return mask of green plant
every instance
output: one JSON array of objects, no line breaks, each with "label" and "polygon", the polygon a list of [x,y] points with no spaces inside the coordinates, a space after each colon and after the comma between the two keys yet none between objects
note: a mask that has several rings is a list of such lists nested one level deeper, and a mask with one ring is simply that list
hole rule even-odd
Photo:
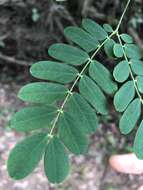
[{"label": "green plant", "polygon": [[[51,183],[59,183],[63,181],[69,172],[69,167],[68,152],[72,152],[76,155],[86,153],[88,145],[88,136],[96,131],[98,124],[97,114],[108,115],[108,103],[105,96],[105,93],[112,96],[115,94],[114,103],[116,110],[120,112],[124,112],[120,122],[120,129],[122,133],[127,134],[134,128],[141,114],[141,105],[143,102],[141,95],[143,91],[142,79],[143,71],[143,64],[140,59],[142,55],[140,51],[136,45],[132,44],[132,37],[127,34],[119,34],[119,28],[130,1],[128,0],[126,7],[115,30],[114,31],[110,25],[106,24],[102,27],[95,22],[89,19],[84,19],[82,23],[82,28],[76,27],[67,27],[64,32],[66,37],[76,44],[80,48],[64,44],[54,44],[49,49],[49,55],[59,61],[41,61],[33,65],[30,70],[31,74],[37,78],[54,82],[37,82],[26,85],[19,92],[18,97],[23,100],[36,105],[25,108],[15,114],[11,122],[11,127],[18,131],[26,132],[39,130],[44,128],[44,132],[39,132],[28,137],[18,144],[11,152],[8,161],[8,171],[10,176],[15,179],[22,179],[32,172],[44,154],[44,161],[45,173]],[[113,74],[116,81],[125,84],[118,90],[117,84],[113,80],[112,74],[98,61],[94,59],[97,54],[104,46],[105,53],[110,57],[119,58],[120,62],[115,68]],[[141,124],[138,131],[135,139],[134,150],[139,158],[143,158],[143,153],[141,150],[143,146],[142,136],[143,124]],[[75,67],[77,66],[83,67],[79,73]],[[136,94],[138,98],[134,99]],[[122,57],[125,60],[121,61]],[[130,80],[128,80],[130,74]],[[136,79],[134,75],[137,75]]]}]

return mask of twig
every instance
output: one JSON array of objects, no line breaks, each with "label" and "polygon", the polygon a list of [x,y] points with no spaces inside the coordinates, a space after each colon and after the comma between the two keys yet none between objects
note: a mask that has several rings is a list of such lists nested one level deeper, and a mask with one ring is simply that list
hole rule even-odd
[{"label": "twig", "polygon": [[93,6],[89,7],[91,8],[88,7],[86,11],[87,11],[87,15],[100,20],[105,20],[108,18],[103,14],[98,12],[98,10]]},{"label": "twig", "polygon": [[51,7],[49,11],[48,18],[47,16],[46,24],[47,22],[50,26],[51,31],[53,31],[53,27],[54,29],[53,25],[54,21],[54,17],[56,17],[55,13],[56,15],[58,12],[58,19],[61,23],[60,19],[61,21],[61,18],[63,18],[69,21],[71,21],[69,22],[73,25],[76,25],[76,23],[70,13],[64,6],[53,3],[53,5],[51,5]]},{"label": "twig", "polygon": [[85,0],[83,1],[82,10],[82,15],[86,17],[87,15],[87,11],[88,13],[87,9],[88,11],[91,6],[93,0]]},{"label": "twig", "polygon": [[22,7],[25,7],[26,6],[24,2],[20,0],[0,0],[0,7],[2,5],[3,6],[14,5]]},{"label": "twig", "polygon": [[[29,66],[33,64],[31,62],[27,62],[22,60],[17,60],[16,58],[5,55],[4,56],[1,52],[0,54],[0,59],[5,61],[8,62],[9,62],[9,65],[11,63],[20,65],[25,66]],[[1,61],[0,64],[2,64]]]}]

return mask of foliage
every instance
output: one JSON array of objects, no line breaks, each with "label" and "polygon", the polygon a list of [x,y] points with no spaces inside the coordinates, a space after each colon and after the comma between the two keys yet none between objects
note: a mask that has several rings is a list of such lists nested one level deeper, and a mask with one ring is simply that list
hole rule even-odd
[{"label": "foliage", "polygon": [[[133,42],[132,37],[127,34],[119,34],[119,28],[126,10],[130,1],[128,1],[123,14],[116,29],[114,31],[110,25],[106,24],[102,27],[91,19],[83,19],[82,27],[67,27],[64,32],[67,38],[77,45],[76,46],[60,43],[52,45],[48,51],[49,55],[56,60],[52,61],[41,61],[33,65],[30,70],[31,75],[39,79],[47,80],[47,82],[37,82],[29,84],[23,87],[18,94],[19,98],[34,105],[23,109],[15,114],[11,123],[12,128],[18,131],[36,131],[44,128],[46,133],[37,133],[27,138],[21,142],[14,148],[10,154],[8,162],[8,169],[10,176],[16,179],[22,179],[32,172],[44,155],[44,163],[45,173],[50,182],[55,183],[59,183],[63,181],[67,175],[69,170],[69,162],[68,153],[70,152],[77,155],[86,153],[89,143],[88,138],[90,134],[95,133],[98,126],[98,120],[97,115],[108,115],[108,104],[106,96],[114,96],[114,104],[117,111],[123,112],[119,124],[120,129],[123,134],[127,134],[131,132],[136,125],[141,115],[141,105],[143,102],[141,94],[143,90],[142,81],[142,61],[139,59],[143,57],[140,50]],[[117,64],[112,75],[104,65],[94,58],[103,47],[107,56],[112,57],[117,60],[119,59],[119,64]],[[139,158],[143,158],[143,154],[140,150],[143,148],[142,135],[142,123],[136,134],[134,145],[134,151]],[[113,75],[117,82],[123,85],[118,89],[117,83],[113,79]]]}]

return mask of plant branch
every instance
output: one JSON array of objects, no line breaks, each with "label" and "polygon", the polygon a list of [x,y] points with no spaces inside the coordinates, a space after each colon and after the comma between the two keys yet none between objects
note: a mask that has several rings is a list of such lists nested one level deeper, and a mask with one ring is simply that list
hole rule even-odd
[{"label": "plant branch", "polygon": [[125,14],[131,1],[132,0],[128,0],[123,12],[121,16],[118,24],[116,30],[117,32],[119,29]]},{"label": "plant branch", "polygon": [[9,56],[5,55],[4,56],[1,52],[0,54],[0,59],[10,63],[11,65],[11,63],[16,64],[18,64],[22,66],[29,66],[33,64],[31,62],[27,62],[23,60],[19,60],[14,57]]}]

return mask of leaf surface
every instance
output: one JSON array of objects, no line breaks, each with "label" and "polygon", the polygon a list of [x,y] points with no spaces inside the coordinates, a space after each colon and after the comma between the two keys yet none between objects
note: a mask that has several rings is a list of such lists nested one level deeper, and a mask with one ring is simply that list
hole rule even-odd
[{"label": "leaf surface", "polygon": [[120,44],[116,43],[115,45],[114,43],[113,52],[114,50],[114,55],[119,58],[123,57],[123,55],[124,55],[122,46]]},{"label": "leaf surface", "polygon": [[113,75],[116,81],[121,82],[121,83],[127,80],[129,76],[130,71],[129,70],[129,65],[127,61],[121,61],[115,68],[113,72]]},{"label": "leaf surface", "polygon": [[106,31],[98,24],[92,20],[90,19],[83,19],[82,25],[84,29],[88,31],[92,36],[99,40],[103,40],[107,38],[108,35]]},{"label": "leaf surface", "polygon": [[47,138],[45,133],[38,133],[26,138],[15,146],[11,152],[9,156],[7,165],[9,176],[17,180],[25,178],[28,175],[35,169],[42,157],[47,143]]},{"label": "leaf surface", "polygon": [[51,123],[55,116],[56,116],[57,110],[55,107],[51,106],[32,106],[34,107],[30,107],[24,108],[18,112],[14,115],[11,121],[11,128],[13,128],[17,131],[29,131],[42,128],[50,128]]},{"label": "leaf surface", "polygon": [[48,178],[48,180],[52,183],[59,183],[63,181],[68,174],[69,170],[69,161],[67,153],[66,153],[64,145],[61,142],[57,137],[53,137],[48,144],[46,148],[46,150],[44,158],[44,163],[45,173]]},{"label": "leaf surface", "polygon": [[143,76],[138,76],[136,77],[137,83],[137,85],[140,92],[143,93]]},{"label": "leaf surface", "polygon": [[67,108],[68,106],[67,112],[68,112],[72,115],[75,120],[79,120],[81,126],[85,132],[85,134],[91,134],[95,132],[98,126],[98,121],[95,110],[93,110],[89,104],[87,102],[80,94],[76,93],[74,93],[70,98],[68,103],[67,101]]},{"label": "leaf surface", "polygon": [[122,40],[126,43],[133,43],[133,39],[130,35],[123,33],[125,34],[121,34],[120,36]]},{"label": "leaf surface", "polygon": [[128,105],[132,100],[134,98],[135,94],[134,84],[133,81],[129,81],[125,83],[116,93],[114,97],[114,104],[117,111],[122,112],[126,109]]},{"label": "leaf surface", "polygon": [[134,59],[138,59],[142,58],[143,54],[140,49],[139,47],[134,44],[125,44],[125,51],[128,58]]},{"label": "leaf surface", "polygon": [[48,51],[50,56],[56,59],[64,62],[68,64],[75,65],[81,65],[85,63],[87,61],[89,57],[87,53],[80,49],[76,47],[73,47],[73,46],[61,43],[59,43],[51,45]]},{"label": "leaf surface", "polygon": [[88,77],[87,76],[83,76],[80,81],[79,86],[79,87],[80,92],[82,95],[99,113],[104,114],[106,115],[108,112],[107,106],[107,102],[105,97],[101,90],[100,89],[96,84],[96,83],[92,82],[94,81],[92,80]]},{"label": "leaf surface", "polygon": [[117,85],[113,80],[113,78],[109,71],[100,63],[97,61],[93,61],[90,65],[89,70],[89,74],[95,82],[99,85],[102,90],[108,94],[113,94],[117,89]]},{"label": "leaf surface", "polygon": [[132,131],[136,124],[139,119],[141,112],[141,103],[139,98],[135,98],[137,99],[133,100],[127,108],[121,118],[120,121],[119,125],[121,133],[124,134],[128,134]]},{"label": "leaf surface", "polygon": [[115,42],[113,39],[109,39],[104,45],[104,49],[106,54],[107,54],[107,56],[112,58],[113,56],[114,58],[113,46],[114,48]]},{"label": "leaf surface", "polygon": [[75,68],[58,62],[48,61],[41,61],[36,63],[31,67],[30,71],[32,75],[33,76],[40,79],[48,80],[65,84],[73,81],[77,76],[78,72]]},{"label": "leaf surface", "polygon": [[99,43],[96,38],[92,38],[94,37],[92,36],[88,33],[82,29],[78,27],[70,26],[71,27],[67,27],[64,31],[64,32],[66,36],[67,37],[75,43],[85,50],[85,51],[90,52],[94,50],[98,47]]},{"label": "leaf surface", "polygon": [[138,158],[139,159],[143,159],[143,121],[142,121],[137,131],[134,142],[134,152]]},{"label": "leaf surface", "polygon": [[53,83],[39,82],[35,82],[24,86],[25,87],[22,87],[18,94],[18,96],[21,100],[33,103],[50,104],[54,103],[56,101],[64,99],[65,95],[66,96],[68,89],[62,85]]},{"label": "leaf surface", "polygon": [[130,60],[131,66],[131,67],[133,71],[136,75],[143,75],[143,61],[134,59],[132,59]]},{"label": "leaf surface", "polygon": [[69,113],[63,113],[61,117],[60,116],[59,127],[59,135],[61,140],[69,150],[73,153],[77,155],[85,153],[87,150],[88,145],[88,141],[82,126],[79,124],[81,123],[77,121],[79,120],[75,120]]},{"label": "leaf surface", "polygon": [[106,32],[111,33],[113,32],[113,30],[112,26],[108,24],[104,24],[103,27]]}]

